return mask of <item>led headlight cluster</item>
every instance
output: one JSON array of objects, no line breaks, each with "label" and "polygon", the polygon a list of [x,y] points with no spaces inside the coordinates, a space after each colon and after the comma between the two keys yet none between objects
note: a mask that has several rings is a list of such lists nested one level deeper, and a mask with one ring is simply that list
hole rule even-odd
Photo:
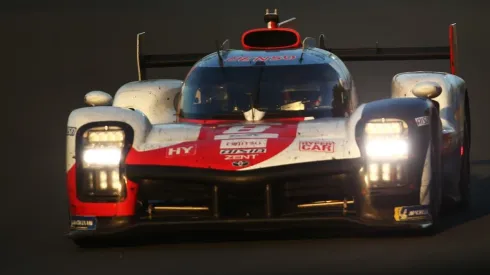
[{"label": "led headlight cluster", "polygon": [[364,143],[365,151],[368,160],[366,176],[369,182],[387,182],[400,181],[403,176],[403,161],[408,158],[410,147],[410,143],[408,137],[408,125],[403,121],[395,119],[381,119],[369,121],[364,128]]},{"label": "led headlight cluster", "polygon": [[94,198],[99,198],[117,197],[121,195],[124,190],[124,178],[121,172],[121,161],[123,157],[123,153],[126,136],[124,130],[119,127],[111,126],[105,126],[92,128],[84,132],[82,146],[80,152],[84,170],[83,173],[83,192],[86,196]]},{"label": "led headlight cluster", "polygon": [[366,153],[369,158],[403,159],[408,157],[410,146],[408,139],[408,125],[404,122],[400,120],[393,120],[383,119],[368,122],[365,127],[365,143]]},{"label": "led headlight cluster", "polygon": [[118,128],[105,126],[107,127],[97,128],[88,130],[84,135],[84,140],[83,157],[84,167],[118,166],[121,160],[122,154],[122,150],[124,146],[124,140],[125,136],[124,131]]}]

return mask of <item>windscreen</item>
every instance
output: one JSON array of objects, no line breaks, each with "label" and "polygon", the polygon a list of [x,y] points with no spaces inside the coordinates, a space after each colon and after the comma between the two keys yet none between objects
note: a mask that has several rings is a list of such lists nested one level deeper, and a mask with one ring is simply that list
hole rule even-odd
[{"label": "windscreen", "polygon": [[340,84],[340,79],[336,70],[327,64],[314,64],[312,65],[267,66],[233,67],[197,67],[188,75],[183,88],[179,113],[181,117],[193,119],[243,119],[243,113],[253,108],[266,112],[264,119],[270,118],[343,116],[345,112],[345,100],[346,92]]}]

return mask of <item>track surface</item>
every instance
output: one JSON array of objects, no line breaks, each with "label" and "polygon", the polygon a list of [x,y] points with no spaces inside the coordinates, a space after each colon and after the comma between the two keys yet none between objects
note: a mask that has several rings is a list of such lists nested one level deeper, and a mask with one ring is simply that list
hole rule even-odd
[{"label": "track surface", "polygon": [[[455,212],[444,218],[444,231],[434,237],[416,237],[395,233],[368,233],[350,228],[332,231],[264,232],[247,232],[242,234],[222,232],[213,234],[205,233],[144,238],[121,245],[102,248],[80,249],[62,236],[66,227],[66,214],[61,207],[51,206],[52,212],[47,213],[33,209],[32,213],[39,213],[26,220],[17,217],[7,240],[3,242],[6,254],[3,274],[33,274],[39,272],[46,274],[114,274],[297,274],[316,272],[335,274],[366,272],[409,274],[426,270],[449,271],[479,271],[490,270],[488,258],[490,254],[490,178],[488,165],[474,163],[473,192],[474,199],[470,212]],[[25,227],[18,226],[24,220]]]},{"label": "track surface", "polygon": [[[490,154],[488,126],[490,95],[488,91],[488,30],[487,1],[466,2],[445,0],[412,1],[318,1],[305,5],[299,1],[248,1],[239,8],[235,1],[135,1],[93,1],[90,8],[88,0],[69,8],[67,0],[56,7],[47,8],[36,2],[37,8],[20,7],[9,12],[8,7],[0,9],[0,24],[3,36],[9,42],[0,44],[7,60],[2,67],[15,73],[2,82],[3,107],[7,109],[7,127],[2,130],[2,145],[8,156],[3,158],[6,177],[1,184],[0,274],[238,274],[372,273],[403,274],[427,270],[462,271],[466,274],[485,274],[482,268],[490,269]],[[146,31],[156,46],[151,51],[167,53],[191,52],[214,49],[214,39],[230,38],[235,48],[244,29],[261,25],[264,7],[278,7],[284,19],[294,16],[298,18],[300,31],[315,37],[320,33],[326,33],[329,45],[336,47],[372,46],[377,39],[381,46],[439,45],[447,42],[446,26],[456,21],[460,28],[462,70],[472,96],[473,138],[472,159],[487,161],[473,163],[473,203],[471,211],[445,217],[445,231],[436,236],[419,238],[395,234],[360,234],[349,229],[333,232],[288,232],[236,234],[222,233],[151,239],[133,246],[83,250],[77,248],[63,236],[67,226],[67,203],[64,182],[64,147],[67,116],[72,109],[80,107],[85,93],[93,89],[101,89],[113,93],[121,84],[135,79],[134,40],[136,32]],[[412,70],[448,70],[447,61],[423,63],[348,63],[362,93],[361,100],[366,101],[386,96],[391,78],[396,72]],[[162,71],[160,77],[184,77],[184,69]],[[193,26],[184,31],[184,23]]]}]

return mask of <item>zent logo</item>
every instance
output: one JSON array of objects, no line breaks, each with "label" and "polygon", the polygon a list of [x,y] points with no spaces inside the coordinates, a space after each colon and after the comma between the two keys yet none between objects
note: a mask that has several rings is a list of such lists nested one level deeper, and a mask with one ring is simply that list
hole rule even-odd
[{"label": "zent logo", "polygon": [[182,156],[195,155],[196,153],[196,147],[195,145],[191,145],[189,146],[183,146],[179,147],[167,148],[166,152],[166,156],[169,157],[178,156]]},{"label": "zent logo", "polygon": [[334,142],[328,141],[301,141],[299,144],[299,150],[301,151],[320,152],[324,152],[333,153],[335,148],[334,149],[335,144]]},{"label": "zent logo", "polygon": [[257,154],[251,154],[247,155],[227,155],[225,156],[225,160],[245,160],[254,159],[259,155]]}]

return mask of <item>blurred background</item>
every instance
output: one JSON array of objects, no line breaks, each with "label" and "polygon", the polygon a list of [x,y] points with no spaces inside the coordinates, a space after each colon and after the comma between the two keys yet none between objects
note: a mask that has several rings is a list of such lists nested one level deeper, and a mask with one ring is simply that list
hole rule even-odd
[{"label": "blurred background", "polygon": [[[488,130],[490,118],[489,19],[490,3],[486,1],[418,0],[403,1],[377,0],[364,1],[354,0],[335,1],[291,0],[236,1],[210,0],[148,1],[109,0],[103,1],[49,1],[20,1],[2,4],[0,11],[1,48],[4,69],[2,85],[7,124],[3,141],[7,151],[7,180],[2,209],[8,221],[2,230],[11,230],[12,234],[1,234],[8,244],[30,241],[40,246],[51,245],[53,238],[59,239],[66,228],[67,202],[64,183],[66,122],[70,111],[83,106],[83,95],[91,90],[103,90],[112,94],[123,84],[137,79],[136,58],[136,33],[146,31],[146,49],[152,53],[212,52],[215,48],[214,40],[231,39],[231,47],[240,48],[240,35],[247,29],[264,26],[263,15],[266,8],[278,8],[281,20],[297,16],[296,27],[303,36],[318,37],[321,33],[326,34],[327,47],[373,47],[378,40],[380,47],[415,46],[446,46],[448,42],[448,25],[458,23],[461,76],[466,80],[471,99],[473,130],[472,160],[481,163],[489,163],[490,151]],[[398,72],[416,70],[449,71],[449,61],[421,61],[391,62],[360,62],[347,64],[355,78],[361,103],[389,96],[391,79]],[[149,71],[152,78],[184,78],[188,67]],[[11,252],[27,253],[16,246]],[[39,227],[45,228],[41,236],[38,231]],[[475,170],[488,171],[487,166]]]}]

